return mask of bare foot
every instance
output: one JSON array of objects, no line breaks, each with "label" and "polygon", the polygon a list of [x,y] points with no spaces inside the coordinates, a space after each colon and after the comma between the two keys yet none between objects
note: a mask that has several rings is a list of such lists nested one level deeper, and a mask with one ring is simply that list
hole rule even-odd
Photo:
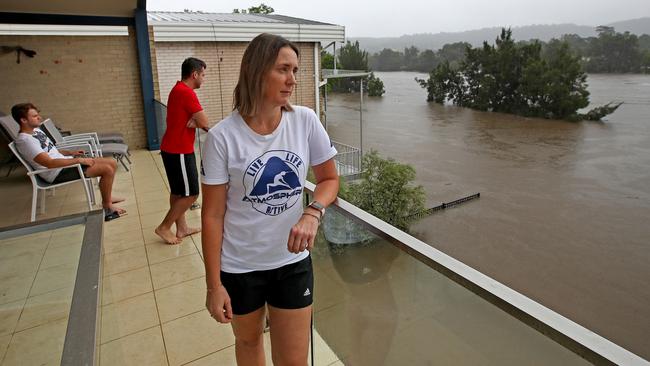
[{"label": "bare foot", "polygon": [[182,238],[177,237],[172,231],[168,229],[164,229],[159,226],[153,231],[159,236],[159,237],[163,239],[165,243],[175,245],[175,244],[179,244],[182,242]]},{"label": "bare foot", "polygon": [[189,228],[189,227],[183,230],[177,230],[176,237],[178,238],[182,238],[201,232],[201,228]]},{"label": "bare foot", "polygon": [[123,216],[127,214],[127,212],[126,210],[113,205],[110,205],[109,209],[116,212],[121,216]]},{"label": "bare foot", "polygon": [[112,202],[110,203],[114,204],[122,202],[124,202],[126,199],[122,197],[112,196],[111,200]]}]

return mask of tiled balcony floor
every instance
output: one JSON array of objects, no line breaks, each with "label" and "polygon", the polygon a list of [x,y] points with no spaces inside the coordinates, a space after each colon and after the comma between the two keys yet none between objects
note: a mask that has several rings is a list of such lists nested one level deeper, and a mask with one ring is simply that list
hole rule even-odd
[{"label": "tiled balcony floor", "polygon": [[[152,231],[162,219],[168,206],[168,190],[160,156],[156,152],[134,151],[132,157],[133,163],[130,173],[119,167],[113,192],[128,199],[120,206],[128,210],[128,215],[104,224],[104,248],[101,328],[99,356],[100,365],[234,365],[234,340],[230,326],[216,323],[204,309],[205,287],[200,234],[185,238],[182,244],[174,246],[164,244]],[[37,333],[47,327],[55,327],[68,315],[50,317],[44,322],[29,324],[24,312],[16,316],[12,303],[29,301],[27,293],[16,293],[15,298],[0,301],[0,329],[12,328],[0,333],[0,365],[13,365],[14,356],[20,356],[20,349],[30,349],[30,341],[39,342],[39,338],[29,336],[28,332]],[[29,221],[31,197],[31,184],[21,168],[6,178],[0,179],[0,199],[4,207],[12,207],[0,217],[0,227]],[[46,213],[36,217],[42,219],[86,211],[84,196],[80,185],[72,184],[57,190],[54,196],[48,195],[46,199]],[[343,365],[315,331],[315,359],[317,365]],[[188,223],[200,226],[200,210],[188,211]],[[266,334],[267,365],[271,365],[268,334]],[[7,247],[0,241],[0,254],[7,253]],[[3,280],[3,292],[7,292],[4,285],[11,287],[8,281]],[[57,364],[46,357],[44,364]],[[61,303],[55,295],[50,301]]]}]

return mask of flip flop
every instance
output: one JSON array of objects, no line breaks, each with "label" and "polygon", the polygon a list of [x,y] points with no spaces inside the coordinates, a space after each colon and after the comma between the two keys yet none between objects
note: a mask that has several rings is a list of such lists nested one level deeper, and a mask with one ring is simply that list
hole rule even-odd
[{"label": "flip flop", "polygon": [[113,212],[109,212],[105,213],[104,221],[106,222],[119,218],[121,215],[116,211],[111,211]]}]

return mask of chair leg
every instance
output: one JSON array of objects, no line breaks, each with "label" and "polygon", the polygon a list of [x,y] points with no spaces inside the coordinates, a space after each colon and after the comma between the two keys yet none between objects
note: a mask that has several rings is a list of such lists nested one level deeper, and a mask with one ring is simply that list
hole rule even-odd
[{"label": "chair leg", "polygon": [[41,195],[40,194],[41,199],[40,206],[40,213],[43,214],[45,213],[45,201],[46,191],[43,191]]},{"label": "chair leg", "polygon": [[126,165],[123,160],[124,155],[117,155],[116,157],[117,159],[122,165],[125,169],[127,171],[129,171],[128,167]]},{"label": "chair leg", "polygon": [[94,188],[93,181],[94,178],[87,178],[89,179],[84,179],[83,183],[85,186],[86,191],[89,195],[90,201],[92,205],[96,204],[96,200]]},{"label": "chair leg", "polygon": [[33,188],[32,203],[31,218],[31,222],[34,222],[36,217],[36,213],[38,196],[38,190],[35,185]]},{"label": "chair leg", "polygon": [[91,179],[85,180],[87,179],[82,179],[82,183],[84,186],[86,196],[88,204],[88,208],[90,212],[92,209],[92,204],[94,204],[94,189],[92,185],[92,181]]},{"label": "chair leg", "polygon": [[130,161],[129,155],[123,155],[124,158],[126,158],[129,164],[132,164],[131,159]]}]

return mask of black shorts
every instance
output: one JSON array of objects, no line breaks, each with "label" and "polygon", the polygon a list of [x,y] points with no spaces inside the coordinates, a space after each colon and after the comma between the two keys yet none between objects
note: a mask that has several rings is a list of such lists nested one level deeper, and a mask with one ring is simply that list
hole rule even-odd
[{"label": "black shorts", "polygon": [[314,280],[311,257],[310,256],[298,262],[286,265],[276,269],[233,274],[221,271],[221,280],[231,299],[233,313],[237,315],[244,315],[259,309],[267,303],[274,307],[282,309],[299,309],[311,305],[313,301],[313,284]]},{"label": "black shorts", "polygon": [[161,151],[161,155],[170,187],[171,194],[185,197],[198,195],[199,191],[198,174],[196,164],[196,159],[194,153],[188,154],[178,154]]},{"label": "black shorts", "polygon": [[[80,178],[79,172],[77,167],[66,167],[68,168],[63,168],[55,178],[52,184],[57,184],[72,181]],[[81,165],[82,170],[84,174],[84,177],[87,177],[85,173],[88,168],[88,165]]]}]

